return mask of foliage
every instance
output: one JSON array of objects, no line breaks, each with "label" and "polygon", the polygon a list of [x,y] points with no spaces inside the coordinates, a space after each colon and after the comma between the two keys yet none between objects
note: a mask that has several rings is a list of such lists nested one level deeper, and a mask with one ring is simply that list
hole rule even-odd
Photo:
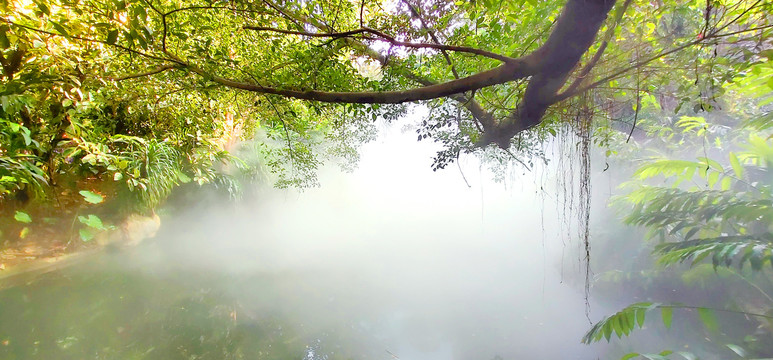
[{"label": "foliage", "polygon": [[78,192],[83,196],[85,201],[91,204],[97,204],[101,203],[104,199],[105,198],[101,195],[87,190],[82,190]]},{"label": "foliage", "polygon": [[[630,335],[637,327],[641,329],[645,328],[646,314],[656,310],[660,310],[662,325],[667,328],[671,328],[673,320],[673,310],[677,309],[697,313],[697,317],[709,332],[719,332],[719,325],[715,313],[721,311],[733,313],[770,320],[773,320],[773,315],[765,314],[755,314],[738,311],[719,310],[705,307],[699,307],[676,304],[664,304],[648,302],[643,302],[630,305],[614,314],[607,317],[598,322],[584,335],[582,342],[588,344],[605,339],[609,342],[613,333],[619,338]],[[641,357],[648,359],[668,359],[667,355],[676,354],[686,359],[698,359],[695,354],[683,351],[674,352],[666,349],[658,354],[651,354],[629,353],[622,357],[623,360]],[[748,352],[742,347],[735,344],[724,344],[727,348],[742,358],[746,358]]]},{"label": "foliage", "polygon": [[[717,329],[719,325],[712,312],[719,311],[745,316],[762,329],[769,329],[773,307],[768,281],[773,247],[773,183],[770,167],[773,163],[773,142],[768,121],[769,111],[755,111],[767,98],[767,93],[750,98],[751,110],[745,113],[736,108],[731,115],[720,111],[679,117],[671,125],[650,123],[645,124],[654,141],[667,140],[656,156],[644,160],[632,175],[632,180],[621,186],[627,192],[615,200],[614,207],[625,214],[625,224],[647,228],[646,238],[656,243],[652,249],[658,263],[665,266],[687,263],[691,268],[682,275],[683,287],[699,284],[705,289],[707,280],[727,294],[718,298],[700,300],[723,308],[677,305],[678,308],[695,309],[708,330]],[[609,338],[613,332],[620,337],[643,325],[645,313],[656,308],[666,309],[674,306],[649,303],[634,304],[594,325],[583,340],[587,343]],[[769,356],[769,348],[754,344],[768,340],[771,333],[767,330],[746,336],[734,334],[734,339],[744,338],[745,347],[728,343],[727,348],[744,358],[746,352]],[[760,90],[745,88],[740,85],[759,82],[755,68],[768,66],[766,61],[753,66],[751,72],[737,81],[738,87],[732,88],[732,96],[744,96]],[[664,325],[670,328],[672,315],[669,310],[662,313]],[[691,153],[702,154],[695,160],[684,159]],[[654,114],[642,113],[644,117],[656,115],[657,111],[650,110]],[[773,90],[773,84],[766,84],[767,92]],[[735,122],[729,121],[728,116],[735,117]],[[632,352],[631,357],[640,355]]]},{"label": "foliage", "polygon": [[23,125],[0,118],[0,154],[0,196],[11,194],[19,190],[29,189],[32,194],[41,194],[48,183],[46,175],[40,166],[39,158],[26,152],[26,149],[39,147],[39,143],[32,139],[30,130]]},{"label": "foliage", "polygon": [[106,231],[112,228],[112,226],[105,226],[102,221],[100,217],[92,214],[86,216],[78,216],[78,221],[86,226],[79,230],[79,235],[81,240],[85,242],[91,241],[95,237],[95,232],[99,232]]},{"label": "foliage", "polygon": [[[320,161],[310,146],[317,131],[345,133],[341,121],[358,124],[381,117],[394,118],[394,107],[376,103],[390,91],[410,93],[479,74],[523,56],[550,42],[551,26],[563,22],[561,4],[550,2],[424,2],[367,0],[357,4],[324,0],[299,3],[273,0],[260,2],[220,1],[182,4],[174,1],[27,1],[7,2],[3,8],[2,42],[9,88],[24,89],[13,94],[27,95],[32,87],[46,103],[29,112],[55,125],[45,129],[51,134],[74,120],[72,111],[85,116],[81,121],[108,133],[168,139],[184,153],[199,144],[190,143],[240,127],[247,138],[264,128],[267,135],[286,144],[268,149],[277,160],[269,168],[280,173],[279,185],[314,185],[314,180],[306,181]],[[663,86],[679,88],[675,95],[703,109],[713,105],[732,75],[745,70],[763,50],[746,46],[754,40],[764,41],[769,32],[765,15],[770,5],[756,0],[734,4],[665,2],[655,6],[620,3],[606,22],[597,43],[591,44],[584,65],[572,74],[567,91],[554,98],[540,100],[552,104],[588,91],[626,101],[636,97],[637,107],[642,93]],[[435,109],[417,128],[418,138],[435,140],[443,145],[432,168],[442,169],[462,154],[486,152],[479,146],[487,134],[505,127],[525,104],[529,82],[525,75],[504,85],[493,84],[450,95],[442,92],[428,96],[428,106]],[[574,101],[548,109],[542,125],[511,140],[525,159],[539,152],[531,145],[573,117],[586,103]],[[367,92],[367,97],[358,101],[302,102],[272,95],[317,99],[324,92],[347,94]],[[672,70],[667,77],[640,76],[665,66]],[[713,92],[695,94],[692,75],[699,76],[700,86]],[[29,61],[11,67],[9,60],[19,58]],[[573,46],[554,46],[542,50],[569,49]],[[327,141],[341,141],[337,136],[327,136]],[[726,52],[711,51],[719,47],[731,49]],[[636,87],[636,92],[616,89]],[[246,88],[254,93],[233,91]]]},{"label": "foliage", "polygon": [[[616,313],[603,319],[595,324],[586,334],[583,338],[581,342],[588,344],[599,341],[603,338],[609,341],[613,333],[619,338],[630,335],[637,328],[644,328],[647,313],[656,310],[660,310],[663,326],[667,328],[671,328],[673,317],[673,310],[678,309],[695,310],[706,329],[713,332],[718,331],[719,327],[715,314],[716,309],[701,307],[696,307],[677,304],[665,304],[645,302],[630,305]],[[773,316],[744,313],[747,315],[773,319]]]},{"label": "foliage", "polygon": [[[664,240],[671,238],[679,241],[659,244],[654,252],[660,256],[659,261],[666,265],[687,261],[694,264],[710,256],[714,266],[730,266],[734,261],[741,267],[748,262],[754,270],[760,270],[763,265],[771,263],[771,251],[773,247],[773,229],[768,228],[773,221],[773,182],[770,176],[770,166],[773,162],[773,144],[752,133],[745,151],[738,153],[731,152],[725,166],[714,160],[702,158],[697,161],[659,159],[648,163],[639,168],[635,174],[637,183],[657,176],[664,176],[671,181],[671,186],[641,186],[626,195],[625,200],[634,207],[625,220],[629,224],[650,228],[650,234]],[[679,187],[682,183],[694,183],[690,188]]]}]

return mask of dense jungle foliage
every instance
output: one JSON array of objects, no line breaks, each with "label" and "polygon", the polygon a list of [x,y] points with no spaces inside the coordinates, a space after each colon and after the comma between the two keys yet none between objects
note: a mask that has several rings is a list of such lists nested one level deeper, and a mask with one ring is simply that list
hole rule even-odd
[{"label": "dense jungle foliage", "polygon": [[[595,324],[582,341],[586,343],[628,335],[637,328],[662,327],[671,328],[675,312],[681,321],[675,326],[682,333],[693,333],[686,345],[663,339],[657,341],[681,347],[659,353],[641,354],[632,352],[624,358],[642,357],[660,360],[673,353],[675,358],[699,358],[690,347],[743,358],[767,357],[773,352],[770,344],[773,315],[772,249],[773,239],[772,179],[770,168],[773,163],[773,117],[764,105],[771,101],[769,89],[760,88],[759,80],[749,76],[728,87],[732,101],[717,104],[721,107],[744,103],[743,97],[760,100],[754,106],[728,112],[720,110],[698,116],[679,116],[664,124],[660,119],[673,117],[653,102],[642,107],[642,126],[650,135],[636,153],[649,152],[631,174],[631,180],[621,185],[620,193],[612,202],[612,208],[618,212],[626,225],[647,229],[646,233],[633,237],[622,235],[629,229],[610,227],[602,231],[603,247],[615,253],[600,254],[595,284],[600,292],[619,292],[621,287],[643,302],[633,304]],[[648,323],[646,313],[659,309],[663,324]],[[754,65],[752,73],[770,71],[767,64]]]},{"label": "dense jungle foliage", "polygon": [[[593,258],[605,260],[594,268],[593,286],[603,292],[606,283],[685,284],[719,289],[709,303],[695,303],[696,299],[658,299],[654,294],[595,325],[584,340],[590,342],[628,334],[645,324],[645,312],[660,309],[665,327],[671,327],[673,309],[695,310],[708,329],[696,339],[708,338],[742,356],[771,356],[773,221],[773,151],[771,106],[773,89],[772,3],[764,1],[655,1],[569,0],[565,2],[507,1],[311,0],[307,1],[41,0],[3,0],[0,4],[0,216],[3,247],[56,233],[64,237],[57,246],[73,249],[119,223],[131,212],[152,213],[179,187],[213,186],[236,198],[242,181],[260,180],[283,188],[316,186],[316,170],[328,160],[350,169],[356,164],[358,147],[376,137],[376,119],[393,121],[412,111],[413,102],[429,108],[429,114],[412,125],[419,141],[434,141],[444,146],[428,167],[439,171],[463,156],[480,156],[499,174],[511,167],[533,168],[536,162],[549,162],[543,146],[557,138],[574,140],[580,176],[580,202],[588,207],[579,217],[588,221],[591,153],[598,148],[606,153],[606,164],[630,170],[630,179],[612,206],[628,225],[648,230],[639,238],[610,219],[597,235],[582,234],[587,248],[590,237],[601,239]],[[747,334],[723,334],[712,309],[721,309],[746,320]],[[666,353],[641,355],[650,358],[676,356]]]}]

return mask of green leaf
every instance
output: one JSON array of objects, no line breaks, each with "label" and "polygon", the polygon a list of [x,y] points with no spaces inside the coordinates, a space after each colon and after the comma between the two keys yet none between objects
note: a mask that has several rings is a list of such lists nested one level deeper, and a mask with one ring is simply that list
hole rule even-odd
[{"label": "green leaf", "polygon": [[180,170],[177,174],[178,180],[182,183],[187,183],[191,182],[192,179],[181,171]]},{"label": "green leaf", "polygon": [[14,217],[15,220],[22,223],[30,223],[32,220],[30,216],[30,215],[25,212],[21,211],[16,211]]},{"label": "green leaf", "polygon": [[623,334],[622,326],[621,325],[620,318],[616,316],[613,316],[610,320],[610,324],[615,333],[618,338],[621,338]]},{"label": "green leaf", "polygon": [[9,38],[8,38],[6,33],[9,27],[5,26],[0,26],[0,45],[3,49],[7,49],[11,46]]},{"label": "green leaf", "polygon": [[721,190],[724,191],[730,190],[730,189],[732,185],[732,179],[729,177],[724,177],[721,182]]},{"label": "green leaf", "polygon": [[62,35],[66,37],[68,37],[70,36],[66,29],[59,23],[55,22],[52,21],[51,23],[55,30]]},{"label": "green leaf", "polygon": [[82,241],[87,242],[93,239],[94,238],[94,234],[87,228],[84,228],[79,230],[79,235]]},{"label": "green leaf", "polygon": [[78,215],[78,220],[82,223],[92,228],[99,230],[106,230],[106,228],[101,220],[98,216],[91,214],[87,216],[89,217],[79,216]]},{"label": "green leaf", "polygon": [[22,131],[21,133],[23,138],[24,138],[25,144],[25,146],[29,146],[32,142],[31,134],[29,130],[25,128],[26,131]]},{"label": "green leaf", "polygon": [[646,310],[644,309],[637,309],[636,312],[636,317],[637,323],[640,328],[644,328],[643,327],[645,321],[645,318]]},{"label": "green leaf", "polygon": [[718,331],[718,324],[713,310],[706,308],[698,308],[698,313],[701,320],[706,328],[711,331]]},{"label": "green leaf", "polygon": [[744,170],[742,166],[741,165],[739,160],[735,154],[731,152],[729,155],[730,163],[735,174],[739,179],[742,179]]},{"label": "green leaf", "polygon": [[746,358],[748,354],[747,353],[743,348],[737,345],[733,344],[726,344],[726,345],[730,350],[734,352],[738,355],[743,358]]},{"label": "green leaf", "polygon": [[713,172],[708,175],[707,180],[708,186],[711,190],[712,189],[719,179],[719,177],[720,173],[716,172]]},{"label": "green leaf", "polygon": [[661,307],[661,314],[663,323],[666,328],[671,328],[673,309],[670,307]]},{"label": "green leaf", "polygon": [[627,360],[641,356],[639,355],[641,354],[633,352],[635,353],[629,353],[622,357],[620,360]]},{"label": "green leaf", "polygon": [[698,360],[698,357],[695,355],[689,352],[680,351],[676,353],[683,357],[687,360]]},{"label": "green leaf", "polygon": [[629,335],[636,327],[636,309],[634,308],[629,308],[625,315],[626,333],[626,335]]},{"label": "green leaf", "polygon": [[115,44],[117,40],[119,32],[117,31],[119,30],[111,30],[110,32],[109,30],[107,37],[106,42],[111,45]]},{"label": "green leaf", "polygon": [[603,328],[603,332],[604,338],[608,341],[610,341],[612,332],[613,330],[611,324],[607,323],[601,328]]},{"label": "green leaf", "polygon": [[684,238],[684,240],[688,240],[700,230],[700,228],[698,227],[692,227],[687,233]]},{"label": "green leaf", "polygon": [[86,190],[82,190],[78,192],[83,196],[85,201],[92,204],[98,204],[104,201],[104,197],[102,195]]},{"label": "green leaf", "polygon": [[50,9],[46,3],[42,2],[36,2],[36,4],[41,13],[45,14],[46,15],[50,15]]}]

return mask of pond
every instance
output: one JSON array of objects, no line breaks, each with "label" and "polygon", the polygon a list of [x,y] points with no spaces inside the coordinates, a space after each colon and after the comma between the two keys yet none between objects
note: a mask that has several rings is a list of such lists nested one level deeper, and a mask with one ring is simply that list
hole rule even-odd
[{"label": "pond", "polygon": [[[455,168],[433,173],[429,167],[433,147],[391,128],[388,135],[367,146],[358,170],[349,175],[323,169],[320,188],[301,192],[271,190],[239,204],[224,204],[204,195],[197,205],[164,218],[159,236],[131,249],[102,252],[76,265],[0,291],[0,359],[537,359],[594,359],[604,352],[604,345],[584,346],[579,340],[589,328],[576,245],[561,238],[555,219],[555,201],[540,195],[539,173],[526,173],[518,183],[494,184],[473,160],[461,167],[470,187]],[[610,311],[590,303],[594,320]]]}]

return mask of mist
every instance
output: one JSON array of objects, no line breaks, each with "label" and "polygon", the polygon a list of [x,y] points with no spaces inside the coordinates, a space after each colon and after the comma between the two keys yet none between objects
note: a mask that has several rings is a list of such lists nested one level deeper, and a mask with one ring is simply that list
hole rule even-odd
[{"label": "mist", "polygon": [[[267,190],[250,200],[234,205],[207,200],[165,220],[158,237],[118,262],[156,278],[183,274],[190,279],[218,276],[219,288],[239,305],[238,321],[259,323],[277,315],[287,326],[295,328],[309,350],[305,358],[337,358],[335,348],[361,358],[437,359],[596,358],[600,345],[591,347],[580,344],[580,339],[590,325],[581,284],[566,282],[565,278],[582,278],[570,245],[560,239],[555,204],[538,193],[541,185],[533,171],[505,183],[495,183],[475,158],[462,159],[462,165],[435,172],[429,168],[436,147],[433,143],[419,142],[396,126],[385,126],[378,140],[364,146],[359,167],[352,173],[343,173],[334,166],[322,169],[319,188],[304,190]],[[591,304],[591,316],[595,320],[608,311]]]}]

